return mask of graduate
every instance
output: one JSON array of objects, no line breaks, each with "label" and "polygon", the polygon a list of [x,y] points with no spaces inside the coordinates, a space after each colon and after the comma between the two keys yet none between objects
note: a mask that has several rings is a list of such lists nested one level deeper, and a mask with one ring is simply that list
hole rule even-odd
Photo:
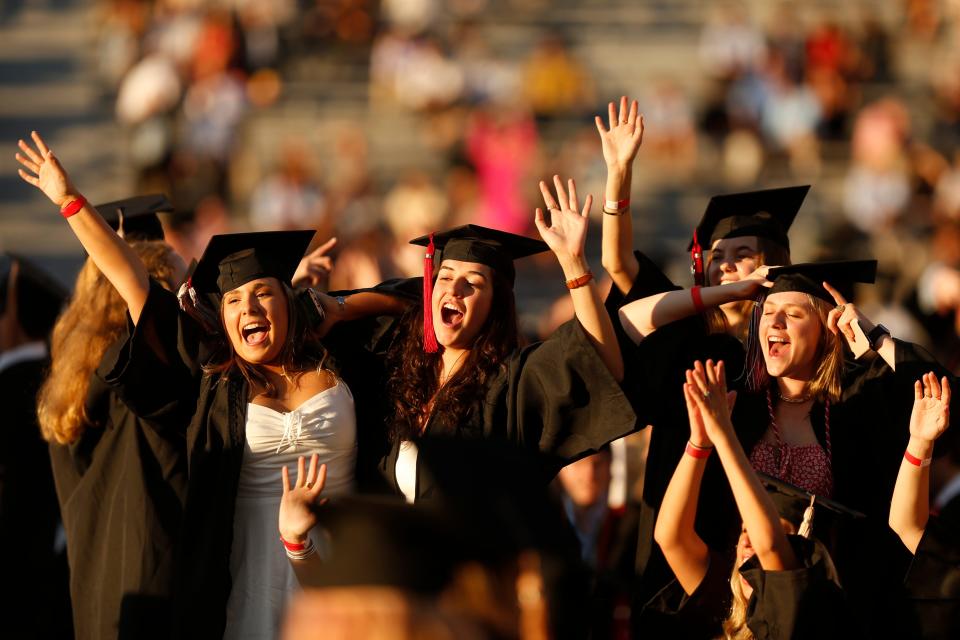
[{"label": "graduate", "polygon": [[[698,362],[687,373],[683,391],[689,414],[690,440],[665,494],[654,534],[685,595],[673,608],[674,632],[688,638],[712,638],[716,637],[752,639],[850,638],[843,596],[828,554],[820,544],[811,543],[812,507],[802,523],[783,519],[752,467],[730,421],[730,403],[736,394],[727,392],[724,363]],[[726,550],[708,547],[696,532],[694,522],[706,464],[714,449],[729,482],[743,523],[732,563]],[[792,536],[800,530],[802,537]],[[660,600],[669,601],[665,593]]]},{"label": "graduate", "polygon": [[[399,332],[387,356],[388,429],[390,448],[380,465],[392,488],[412,502],[431,496],[435,484],[417,462],[417,440],[428,435],[502,440],[547,454],[550,461],[543,470],[544,481],[549,481],[563,465],[593,452],[634,429],[635,416],[618,383],[622,376],[622,361],[610,318],[605,312],[583,252],[591,197],[580,210],[573,180],[567,187],[555,176],[556,200],[543,181],[539,186],[552,219],[548,223],[538,208],[535,222],[544,242],[471,225],[411,241],[427,247],[423,304],[410,308],[401,319]],[[543,343],[520,347],[513,287],[515,273],[513,260],[550,249],[558,257],[577,315]]]},{"label": "graduate", "polygon": [[903,455],[890,506],[889,525],[914,557],[905,580],[906,610],[900,636],[933,639],[960,637],[960,519],[946,509],[936,516],[930,513],[930,467],[935,443],[949,427],[950,383],[945,376],[940,381],[932,371],[915,382],[913,409],[910,420],[910,438]]},{"label": "graduate", "polygon": [[904,401],[919,376],[932,369],[942,375],[948,374],[920,347],[893,338],[885,327],[872,323],[848,297],[855,282],[871,283],[877,268],[872,260],[795,265],[769,270],[768,277],[773,283],[764,302],[754,348],[760,351],[764,365],[756,384],[760,392],[741,393],[732,416],[737,435],[754,468],[813,492],[833,498],[867,517],[842,526],[831,550],[859,627],[873,634],[883,633],[883,622],[871,614],[877,606],[894,606],[898,584],[909,559],[884,524],[897,470],[890,461],[904,446],[911,406]]},{"label": "graduate", "polygon": [[[126,305],[92,260],[88,258],[77,277],[74,294],[52,332],[51,369],[40,392],[38,410],[41,435],[47,440],[66,537],[74,625],[77,638],[164,637],[172,582],[174,545],[181,521],[186,478],[185,451],[179,429],[189,418],[189,412],[167,414],[151,402],[155,392],[123,369],[120,347],[126,328]],[[149,232],[127,234],[131,249],[155,280],[173,289],[184,273],[184,263],[165,242],[154,209],[134,207],[129,212],[129,220],[151,220],[155,224]],[[21,146],[25,154],[36,153],[26,145]]]},{"label": "graduate", "polygon": [[[326,352],[315,335],[325,303],[318,293],[294,294],[289,282],[314,232],[239,234],[214,237],[192,274],[187,298],[211,305],[216,324],[213,333],[180,311],[177,297],[152,278],[136,252],[115,233],[81,195],[39,135],[33,134],[36,150],[21,141],[21,176],[57,205],[95,264],[126,304],[126,334],[107,378],[121,378],[133,393],[123,397],[138,416],[170,418],[186,451],[188,476],[178,554],[175,635],[195,637],[263,637],[275,634],[284,600],[297,586],[274,530],[280,494],[274,483],[277,464],[302,451],[316,451],[329,460],[328,492],[335,493],[352,489],[355,454],[355,424],[352,395],[344,382],[324,365]],[[118,496],[109,506],[151,504],[118,480],[100,489]],[[180,484],[178,471],[168,463],[145,466],[172,486]],[[110,460],[118,467],[142,468],[135,451]],[[116,548],[99,538],[88,548],[101,550],[100,563]],[[331,315],[355,307],[325,299]],[[165,544],[153,553],[170,553],[170,544]],[[92,614],[94,624],[112,625]],[[108,520],[102,526],[123,526]],[[103,589],[117,586],[105,580]]]},{"label": "graduate", "polygon": [[[41,436],[37,419],[37,395],[50,366],[49,341],[54,324],[69,295],[58,281],[28,259],[14,254],[0,254],[0,404],[4,409],[3,427],[0,431],[0,573],[19,586],[0,600],[0,636],[23,637],[33,633],[47,637],[72,636],[66,558],[62,545],[55,549],[60,518],[52,471],[46,443]],[[23,537],[24,526],[29,526],[30,536]]]}]

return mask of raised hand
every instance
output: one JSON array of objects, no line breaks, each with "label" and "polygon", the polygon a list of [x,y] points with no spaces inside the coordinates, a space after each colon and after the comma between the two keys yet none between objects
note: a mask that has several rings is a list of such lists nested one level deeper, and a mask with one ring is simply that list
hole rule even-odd
[{"label": "raised hand", "polygon": [[307,287],[318,289],[325,289],[333,266],[333,260],[329,253],[337,244],[337,238],[333,237],[302,258],[292,279],[292,283],[296,288]]},{"label": "raised hand", "polygon": [[949,383],[945,376],[939,383],[933,371],[923,375],[921,379],[915,382],[915,400],[910,420],[910,436],[932,442],[942,435],[949,425],[949,409],[951,394]]},{"label": "raised hand", "polygon": [[17,142],[23,154],[18,152],[15,156],[18,161],[27,170],[19,169],[18,173],[23,180],[39,189],[55,204],[60,207],[76,196],[77,192],[70,180],[65,170],[37,132],[33,131],[31,136],[36,146],[36,150],[22,139]]},{"label": "raised hand", "polygon": [[601,140],[604,158],[608,167],[614,167],[624,169],[629,168],[635,158],[642,143],[644,128],[644,122],[642,114],[638,115],[638,103],[634,99],[628,106],[628,98],[624,96],[620,98],[619,115],[614,102],[608,103],[609,130],[605,127],[601,116],[596,116],[595,121]]},{"label": "raised hand", "polygon": [[711,440],[716,440],[720,435],[733,433],[733,428],[730,416],[737,392],[727,392],[724,363],[720,361],[715,364],[712,360],[707,360],[705,364],[697,360],[694,364],[694,370],[687,370],[688,386],[691,386],[690,397],[696,404],[702,418],[704,427]]},{"label": "raised hand", "polygon": [[875,325],[852,303],[848,303],[842,294],[828,283],[823,281],[822,286],[830,293],[836,303],[837,307],[830,311],[827,318],[827,328],[836,335],[842,335],[850,348],[855,358],[859,358],[871,348],[865,334],[872,330]]},{"label": "raised hand", "polygon": [[588,220],[588,216],[592,203],[592,196],[587,194],[582,211],[579,207],[574,179],[567,180],[569,193],[565,190],[561,179],[555,175],[554,184],[556,191],[556,200],[552,195],[546,183],[541,180],[540,188],[546,207],[550,211],[551,217],[549,226],[545,220],[543,210],[537,208],[535,214],[535,223],[541,236],[563,265],[572,260],[576,261],[583,259]]},{"label": "raised hand", "polygon": [[298,459],[296,483],[291,487],[288,468],[284,465],[281,470],[283,491],[279,509],[279,529],[281,537],[287,542],[302,543],[306,541],[309,531],[317,524],[318,520],[313,508],[317,504],[322,504],[325,500],[318,502],[317,500],[325,485],[327,468],[325,464],[318,466],[319,457],[316,453],[311,456],[309,470],[305,473],[305,459],[302,455]]},{"label": "raised hand", "polygon": [[739,288],[740,292],[744,299],[752,298],[755,293],[763,288],[771,288],[774,283],[767,278],[770,270],[773,266],[764,265],[759,267],[743,280],[723,286],[734,286]]}]

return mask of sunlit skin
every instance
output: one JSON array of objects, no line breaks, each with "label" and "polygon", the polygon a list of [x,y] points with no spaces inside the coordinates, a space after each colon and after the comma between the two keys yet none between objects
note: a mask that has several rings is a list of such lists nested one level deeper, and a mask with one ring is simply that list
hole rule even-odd
[{"label": "sunlit skin", "polygon": [[768,296],[764,303],[759,333],[767,370],[770,375],[778,378],[785,393],[792,395],[801,395],[805,386],[815,376],[817,354],[824,331],[822,323],[807,294],[799,292],[778,292]]},{"label": "sunlit skin", "polygon": [[477,263],[454,260],[444,260],[438,270],[432,298],[434,328],[438,342],[444,349],[445,373],[452,374],[453,363],[472,347],[489,315],[493,298],[493,270],[488,266]]},{"label": "sunlit skin", "polygon": [[[737,567],[743,566],[741,565],[756,554],[752,546],[750,540],[749,535],[745,527],[742,527],[738,541],[736,551],[736,557]],[[739,578],[744,596],[749,600],[753,592],[753,588],[741,574]],[[796,534],[796,529],[791,522],[781,517],[780,522],[786,534],[791,535]]]},{"label": "sunlit skin", "polygon": [[280,281],[275,278],[269,277],[254,280],[226,293],[223,298],[221,315],[226,333],[234,350],[241,359],[252,364],[269,365],[278,358],[287,339],[288,327],[288,303]]},{"label": "sunlit skin", "polygon": [[757,236],[745,236],[717,240],[711,249],[708,257],[706,271],[706,280],[709,285],[715,285],[726,284],[743,280],[756,270],[759,265],[760,260]]}]

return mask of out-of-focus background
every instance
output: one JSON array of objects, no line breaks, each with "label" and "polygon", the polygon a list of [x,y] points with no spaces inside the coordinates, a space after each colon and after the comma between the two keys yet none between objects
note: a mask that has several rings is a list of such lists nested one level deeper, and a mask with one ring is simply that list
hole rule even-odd
[{"label": "out-of-focus background", "polygon": [[[589,0],[49,0],[0,3],[0,136],[10,155],[0,166],[0,248],[35,256],[69,282],[83,253],[53,206],[16,176],[15,139],[40,130],[90,201],[103,202],[138,193],[165,191],[179,208],[167,221],[171,239],[187,259],[198,256],[210,235],[230,230],[316,227],[321,239],[338,236],[332,288],[363,286],[420,270],[422,254],[404,243],[425,231],[470,222],[531,234],[538,180],[556,173],[577,178],[580,191],[602,198],[605,169],[593,118],[623,94],[639,99],[647,130],[634,173],[635,245],[659,261],[680,284],[689,284],[684,245],[710,194],[803,183],[814,185],[791,234],[795,259],[879,257],[884,278],[860,298],[895,334],[926,344],[953,370],[960,362],[960,154],[959,0],[821,1]],[[518,291],[527,331],[540,334],[569,316],[559,269],[548,257],[522,266]],[[599,271],[599,223],[590,238],[591,255]]]}]

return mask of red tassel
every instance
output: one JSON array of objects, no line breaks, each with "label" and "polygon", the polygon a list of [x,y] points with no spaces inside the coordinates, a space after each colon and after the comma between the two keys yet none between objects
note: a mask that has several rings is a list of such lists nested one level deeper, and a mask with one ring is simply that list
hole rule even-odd
[{"label": "red tassel", "polygon": [[423,300],[423,317],[424,321],[423,332],[423,348],[426,353],[436,353],[439,349],[433,324],[432,302],[433,284],[433,273],[434,265],[433,260],[435,249],[434,241],[433,239],[435,234],[431,233],[429,243],[425,254],[424,263]]},{"label": "red tassel", "polygon": [[691,269],[693,273],[695,285],[701,286],[705,286],[705,278],[703,261],[702,248],[698,241],[697,232],[695,228],[693,238],[693,243],[691,249],[691,258],[692,262]]}]

